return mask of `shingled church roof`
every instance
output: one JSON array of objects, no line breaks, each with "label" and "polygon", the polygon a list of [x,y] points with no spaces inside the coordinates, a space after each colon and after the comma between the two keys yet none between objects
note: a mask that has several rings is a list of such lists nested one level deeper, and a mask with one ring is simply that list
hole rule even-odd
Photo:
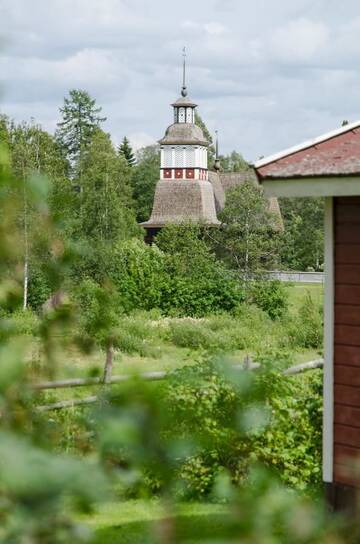
[{"label": "shingled church roof", "polygon": [[197,223],[202,222],[209,225],[220,225],[220,221],[217,218],[216,214],[214,194],[212,185],[208,181],[188,180],[181,179],[171,181],[165,180],[161,180],[157,183],[156,187],[152,212],[150,219],[141,225],[146,228],[160,228],[169,223],[177,223],[192,222]]},{"label": "shingled church roof", "polygon": [[188,145],[186,144],[195,145],[208,146],[208,143],[204,137],[202,129],[198,126],[194,124],[186,123],[176,123],[169,126],[166,130],[165,135],[159,142],[161,145],[166,144],[174,144]]},{"label": "shingled church roof", "polygon": [[[240,186],[247,181],[251,181],[254,185],[258,186],[259,184],[254,168],[248,168],[250,169],[238,172],[219,172],[209,171],[209,180],[213,187],[215,203],[217,213],[224,208],[226,199],[226,193],[232,189]],[[276,223],[279,229],[283,230],[284,226],[279,204],[277,197],[272,197],[268,199],[269,210],[276,216]]]}]

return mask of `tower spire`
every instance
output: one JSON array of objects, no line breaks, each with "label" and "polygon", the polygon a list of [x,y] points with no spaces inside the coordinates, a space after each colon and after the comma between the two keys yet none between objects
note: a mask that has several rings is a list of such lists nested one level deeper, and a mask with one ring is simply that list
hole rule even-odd
[{"label": "tower spire", "polygon": [[215,150],[215,157],[214,168],[216,172],[218,172],[220,171],[220,167],[219,150],[219,145],[218,134],[218,130],[215,130],[216,137]]},{"label": "tower spire", "polygon": [[183,50],[183,81],[181,93],[182,96],[185,97],[187,96],[186,77],[186,48],[184,45]]}]

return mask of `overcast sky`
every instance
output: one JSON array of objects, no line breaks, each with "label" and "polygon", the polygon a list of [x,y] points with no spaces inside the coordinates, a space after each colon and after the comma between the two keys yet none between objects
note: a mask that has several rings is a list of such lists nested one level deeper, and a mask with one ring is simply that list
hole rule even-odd
[{"label": "overcast sky", "polygon": [[176,2],[167,0],[0,0],[0,32],[2,39],[0,66],[1,87],[0,110],[19,121],[34,118],[50,131],[54,130],[59,117],[58,109],[70,88],[83,88],[95,97],[107,118],[105,128],[117,143],[126,134],[136,148],[158,141],[173,118],[169,104],[178,97],[181,85],[181,49],[185,45],[188,51],[188,93],[199,105],[199,112],[211,131],[219,130],[221,152],[240,151],[250,161],[338,127],[344,118],[353,121],[360,118],[360,0],[181,0]]}]

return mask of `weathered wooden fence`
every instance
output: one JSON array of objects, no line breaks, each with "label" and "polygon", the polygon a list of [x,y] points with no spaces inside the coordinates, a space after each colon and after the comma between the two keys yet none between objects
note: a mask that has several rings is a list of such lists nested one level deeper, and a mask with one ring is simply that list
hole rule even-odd
[{"label": "weathered wooden fence", "polygon": [[[103,378],[96,377],[94,378],[79,378],[39,383],[33,384],[32,388],[38,391],[70,388],[96,386],[107,386],[128,381],[134,376],[131,375],[119,375],[112,376],[108,382],[104,383]],[[95,403],[99,400],[99,396],[93,395],[79,399],[71,399],[61,401],[47,405],[37,407],[36,410],[42,412],[71,408],[77,406]],[[296,365],[283,371],[284,376],[295,375],[307,371],[323,367],[324,361],[322,359],[312,361]],[[140,379],[148,381],[156,381],[165,379],[172,373],[163,371],[145,373],[138,375]],[[236,370],[254,370],[260,368],[261,364],[252,362],[250,358],[246,357],[243,364],[235,365],[231,367]]]}]

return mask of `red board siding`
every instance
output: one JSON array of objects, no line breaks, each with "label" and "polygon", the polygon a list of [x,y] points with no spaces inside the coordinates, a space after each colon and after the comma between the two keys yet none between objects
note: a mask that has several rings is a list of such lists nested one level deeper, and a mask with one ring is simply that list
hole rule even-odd
[{"label": "red board siding", "polygon": [[353,345],[356,346],[360,346],[360,327],[352,325],[335,325],[335,343],[349,346]]},{"label": "red board siding", "polygon": [[343,464],[348,464],[349,461],[357,457],[358,452],[359,451],[355,448],[344,446],[335,446],[334,451],[334,457],[335,463],[345,465]]},{"label": "red board siding", "polygon": [[360,265],[356,264],[344,264],[338,263],[336,270],[336,281],[341,281],[349,285],[360,285]]},{"label": "red board siding", "polygon": [[337,243],[336,246],[335,260],[336,264],[360,264],[360,260],[359,245],[355,244],[348,244],[346,245]]},{"label": "red board siding", "polygon": [[360,352],[358,347],[338,345],[335,345],[335,349],[334,354],[335,365],[339,364],[341,365],[360,366]]},{"label": "red board siding", "polygon": [[360,448],[360,429],[353,427],[339,424],[335,424],[334,429],[335,443],[340,445],[351,446],[356,448]]},{"label": "red board siding", "polygon": [[[338,281],[342,283],[336,285],[336,304],[341,304],[360,305],[360,285],[347,285],[343,283],[346,280],[340,277]],[[360,245],[359,250],[360,252]]]},{"label": "red board siding", "polygon": [[336,324],[349,325],[360,325],[360,310],[359,306],[353,305],[349,305],[337,304],[335,308]]},{"label": "red board siding", "polygon": [[360,479],[354,469],[354,462],[360,462],[360,197],[344,197],[335,199],[335,321],[334,381],[334,482],[353,485],[360,483]]},{"label": "red board siding", "polygon": [[334,478],[335,482],[343,484],[350,486],[355,486],[359,487],[359,470],[356,468],[358,463],[355,460],[352,465],[346,464],[347,465],[337,464],[334,465]]},{"label": "red board siding", "polygon": [[356,387],[342,385],[335,382],[334,389],[334,402],[342,406],[347,406],[360,407],[360,388]]},{"label": "red board siding", "polygon": [[337,223],[340,224],[342,223],[347,224],[350,222],[356,224],[360,224],[359,209],[357,204],[354,203],[350,205],[344,205],[338,204],[335,217]]},{"label": "red board siding", "polygon": [[334,422],[338,424],[353,426],[360,428],[360,408],[357,408],[349,406],[344,406],[335,404],[334,411]]}]

